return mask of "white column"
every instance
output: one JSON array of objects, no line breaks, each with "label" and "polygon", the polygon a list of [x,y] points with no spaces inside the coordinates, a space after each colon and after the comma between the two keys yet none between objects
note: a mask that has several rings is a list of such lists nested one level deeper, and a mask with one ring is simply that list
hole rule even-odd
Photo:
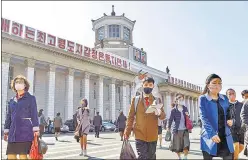
[{"label": "white column", "polygon": [[188,110],[188,113],[191,115],[189,116],[193,116],[191,114],[190,101],[190,97],[188,96],[187,95],[185,101],[186,99],[186,104],[185,104]]},{"label": "white column", "polygon": [[195,111],[194,109],[195,113],[195,119],[194,119],[197,123],[198,119],[198,115],[199,115],[198,111],[197,107],[198,109],[197,104],[197,98],[195,98],[194,103]]},{"label": "white column", "polygon": [[31,59],[27,59],[26,61],[25,59],[25,63],[27,66],[26,70],[26,74],[27,80],[28,80],[30,84],[29,91],[29,92],[32,96],[33,94],[34,88],[33,90],[34,82],[34,72],[35,60]]},{"label": "white column", "polygon": [[50,63],[48,74],[48,91],[47,108],[47,117],[50,117],[50,119],[53,119],[54,115],[55,101],[55,78],[56,66],[51,64]]},{"label": "white column", "polygon": [[194,110],[193,97],[191,97],[190,102],[190,116],[191,114],[190,119],[193,120],[194,120]]},{"label": "white column", "polygon": [[2,65],[1,63],[2,71],[2,81],[1,85],[2,89],[1,88],[2,92],[1,98],[2,106],[2,125],[4,125],[5,121],[6,114],[7,110],[8,99],[7,98],[8,92],[8,88],[10,84],[8,83],[12,81],[11,80],[9,81],[9,65],[11,56],[7,54],[3,53],[2,54]]},{"label": "white column", "polygon": [[170,92],[166,92],[166,101],[167,105],[166,103],[166,109],[167,117],[169,118],[170,117],[171,107],[171,93]]},{"label": "white column", "polygon": [[115,92],[115,87],[116,83],[115,85],[116,80],[114,79],[112,79],[111,82],[110,86],[111,90],[111,95],[110,100],[111,98],[110,102],[112,117],[112,119],[113,123],[116,119],[116,111],[115,108],[116,110],[115,99],[116,94],[115,96],[116,90]]},{"label": "white column", "polygon": [[97,91],[99,91],[98,96],[98,106],[99,112],[102,117],[103,120],[104,118],[104,105],[103,107],[104,103],[103,94],[104,94],[103,89],[103,84],[104,86],[103,79],[104,79],[103,76],[99,76],[98,81],[99,85],[98,83],[99,90]]},{"label": "white column", "polygon": [[128,114],[126,114],[128,106],[127,105],[127,83],[125,82],[123,82],[122,89],[122,93],[123,91],[122,96],[122,103],[123,107],[122,105],[122,110],[125,116]]},{"label": "white column", "polygon": [[[128,114],[129,108],[131,104],[130,103],[131,99],[130,101],[130,85],[128,84],[126,84],[126,93],[127,91],[126,98],[126,104],[127,108],[126,106],[126,111],[124,113],[126,117]],[[132,98],[132,97],[131,96],[131,98]]]},{"label": "white column", "polygon": [[67,114],[66,112],[67,119],[72,119],[73,117],[73,92],[74,86],[73,88],[74,84],[73,86],[74,78],[74,69],[69,68],[68,71],[67,79],[66,83],[67,87],[66,85],[67,91],[65,92],[67,92],[66,96],[67,100],[66,99],[67,103]]},{"label": "white column", "polygon": [[90,93],[89,89],[90,89],[89,83],[90,77],[90,73],[86,72],[85,71],[84,82],[83,86],[84,84],[84,91],[86,100],[87,98],[88,104],[89,109],[91,107],[90,104]]}]

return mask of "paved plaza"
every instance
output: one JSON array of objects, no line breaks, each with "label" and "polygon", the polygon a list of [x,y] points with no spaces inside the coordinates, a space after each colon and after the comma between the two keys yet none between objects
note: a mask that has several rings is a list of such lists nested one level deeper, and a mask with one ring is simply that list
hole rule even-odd
[{"label": "paved plaza", "polygon": [[[120,138],[118,133],[106,132],[101,134],[99,139],[96,139],[92,133],[88,137],[88,153],[89,157],[79,156],[80,150],[80,144],[76,142],[73,138],[73,134],[71,133],[66,134],[62,134],[57,143],[54,138],[55,137],[50,137],[53,135],[47,135],[42,139],[49,144],[47,153],[44,158],[47,159],[119,159],[120,154],[122,145]],[[191,144],[188,159],[202,159],[202,155],[200,150],[199,137],[199,128],[195,128],[193,132],[190,135]],[[157,149],[157,159],[177,159],[176,155],[168,150],[169,143],[164,141],[165,131],[163,129],[163,146],[160,150],[159,146]],[[6,159],[6,155],[5,155],[7,143],[3,140],[2,151],[2,159]],[[129,139],[137,155],[133,137]],[[220,158],[215,158],[218,159]]]}]

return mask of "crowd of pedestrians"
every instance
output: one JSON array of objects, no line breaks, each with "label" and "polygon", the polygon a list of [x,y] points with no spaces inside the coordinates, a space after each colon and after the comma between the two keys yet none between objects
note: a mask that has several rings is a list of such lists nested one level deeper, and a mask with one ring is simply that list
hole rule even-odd
[{"label": "crowd of pedestrians", "polygon": [[[128,140],[132,131],[134,135],[136,147],[138,155],[138,159],[156,159],[157,140],[159,142],[159,146],[162,147],[162,132],[163,128],[171,134],[169,150],[176,153],[179,159],[186,159],[190,150],[190,140],[189,135],[192,131],[188,126],[190,115],[187,107],[184,103],[184,96],[180,93],[176,95],[176,98],[171,105],[170,117],[166,117],[163,107],[157,108],[151,113],[146,112],[149,107],[156,102],[156,105],[162,104],[161,98],[154,96],[153,91],[155,84],[155,80],[151,77],[145,77],[142,81],[142,88],[141,92],[132,98],[130,108],[127,117],[121,111],[115,123],[120,134],[121,141]],[[248,89],[242,92],[243,103],[236,100],[236,94],[235,90],[231,88],[227,90],[225,95],[221,94],[222,86],[222,78],[216,74],[212,74],[207,77],[204,90],[202,94],[199,98],[199,121],[201,130],[200,135],[200,146],[202,153],[204,159],[208,160],[214,157],[220,157],[224,159],[238,159],[240,154],[244,149],[244,154],[248,156]],[[34,138],[34,134],[38,134],[41,140],[46,128],[51,122],[50,118],[47,121],[41,108],[37,113],[37,106],[35,97],[28,92],[29,88],[29,83],[24,76],[18,75],[12,82],[11,87],[16,95],[9,101],[8,110],[4,126],[4,140],[8,141],[6,154],[9,159],[16,159],[18,154],[21,159],[27,159]],[[82,99],[78,108],[73,117],[73,124],[75,128],[75,138],[80,144],[81,150],[80,155],[87,156],[87,135],[89,134],[91,122],[90,117],[90,112],[87,99]],[[97,111],[92,123],[95,127],[95,137],[98,138],[102,124],[102,118]],[[55,133],[55,139],[57,140],[60,133],[60,129],[63,124],[59,112],[53,120]]]}]

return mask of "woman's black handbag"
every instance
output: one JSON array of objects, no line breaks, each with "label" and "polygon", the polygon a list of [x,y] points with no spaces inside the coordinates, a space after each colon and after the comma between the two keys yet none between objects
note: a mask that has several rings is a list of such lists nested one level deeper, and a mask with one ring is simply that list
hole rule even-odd
[{"label": "woman's black handbag", "polygon": [[167,131],[165,137],[165,141],[171,141],[171,132],[169,131]]}]

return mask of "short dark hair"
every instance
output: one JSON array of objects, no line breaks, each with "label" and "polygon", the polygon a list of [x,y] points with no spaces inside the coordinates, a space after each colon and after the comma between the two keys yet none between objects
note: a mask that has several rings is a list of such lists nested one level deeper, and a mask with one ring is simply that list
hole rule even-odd
[{"label": "short dark hair", "polygon": [[60,113],[58,111],[57,116],[60,116]]},{"label": "short dark hair", "polygon": [[243,90],[241,93],[242,97],[246,94],[248,94],[248,90]]},{"label": "short dark hair", "polygon": [[153,78],[151,77],[146,77],[143,81],[143,85],[145,82],[152,83],[154,84],[155,82]]},{"label": "short dark hair", "polygon": [[234,89],[230,88],[228,90],[227,88],[226,94],[227,96],[227,92],[230,91],[234,91],[236,94],[236,91]]}]

